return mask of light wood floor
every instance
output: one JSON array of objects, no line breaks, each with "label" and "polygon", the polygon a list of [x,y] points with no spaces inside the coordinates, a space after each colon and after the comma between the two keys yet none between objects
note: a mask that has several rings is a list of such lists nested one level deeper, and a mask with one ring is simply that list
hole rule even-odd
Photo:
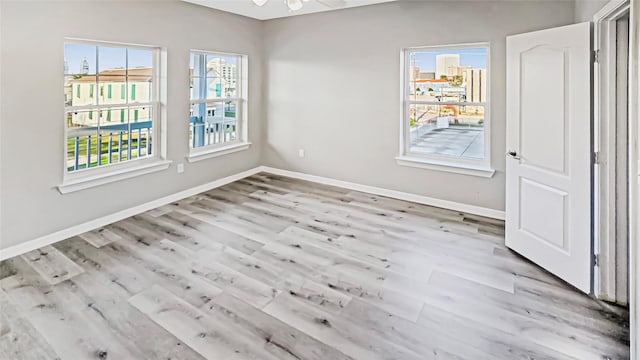
[{"label": "light wood floor", "polygon": [[261,174],[151,211],[3,262],[0,277],[0,359],[365,359],[509,359],[628,359],[629,331],[626,311],[600,303],[579,293],[504,247],[503,223],[422,205],[265,174]]}]

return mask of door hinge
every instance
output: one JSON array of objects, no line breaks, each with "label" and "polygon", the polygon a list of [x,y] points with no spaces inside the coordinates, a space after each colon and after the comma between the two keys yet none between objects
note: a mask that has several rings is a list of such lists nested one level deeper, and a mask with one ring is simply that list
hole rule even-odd
[{"label": "door hinge", "polygon": [[592,153],[592,160],[593,164],[599,164],[600,162],[600,153],[597,151]]},{"label": "door hinge", "polygon": [[600,254],[593,254],[593,263],[594,267],[598,267],[600,266],[599,255]]},{"label": "door hinge", "polygon": [[594,50],[593,53],[593,59],[594,63],[599,63],[599,54],[600,50]]}]

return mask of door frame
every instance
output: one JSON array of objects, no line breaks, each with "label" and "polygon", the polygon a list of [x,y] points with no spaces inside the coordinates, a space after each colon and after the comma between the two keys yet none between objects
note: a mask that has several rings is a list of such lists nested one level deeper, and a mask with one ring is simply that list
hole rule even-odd
[{"label": "door frame", "polygon": [[620,298],[617,294],[617,285],[622,281],[629,283],[630,278],[622,279],[616,259],[616,254],[620,244],[616,239],[616,167],[608,164],[615,164],[618,151],[616,141],[616,82],[616,21],[630,12],[631,0],[612,0],[594,15],[594,52],[593,73],[594,79],[593,110],[594,184],[594,220],[593,224],[594,246],[593,250],[597,260],[594,264],[593,275],[593,285],[594,295],[600,299],[627,305],[628,297]]},{"label": "door frame", "polygon": [[[628,83],[629,113],[628,131],[629,135],[629,187],[628,191],[629,207],[629,275],[628,279],[629,291],[630,326],[630,340],[631,360],[637,360],[640,356],[640,311],[638,307],[640,299],[640,241],[639,237],[640,233],[640,154],[638,146],[640,139],[640,82],[638,78],[640,74],[640,5],[637,1],[623,0],[612,0],[594,16],[594,29],[595,49],[600,49],[599,43],[604,25],[611,21],[610,16],[617,13],[622,8],[628,4],[629,8],[629,79]],[[599,136],[601,127],[606,120],[600,116],[601,88],[602,79],[599,64],[594,64],[594,148],[599,151],[601,145]],[[594,226],[601,223],[599,216],[602,206],[600,197],[603,190],[599,187],[595,187],[594,202]],[[595,270],[594,283],[594,289],[601,290],[600,273]],[[594,233],[597,245],[608,240],[600,238],[594,228]],[[605,227],[611,223],[604,222]],[[594,293],[599,296],[599,291]]]},{"label": "door frame", "polygon": [[640,355],[640,324],[638,304],[640,300],[640,285],[638,275],[640,268],[640,203],[639,199],[640,193],[640,150],[638,144],[640,140],[640,68],[640,3],[634,0],[631,4],[630,19],[630,48],[629,101],[630,109],[629,114],[630,118],[629,131],[631,139],[630,146],[631,151],[630,182],[630,218],[635,220],[630,222],[630,277],[629,281],[630,287],[630,301],[631,359],[638,359]]}]

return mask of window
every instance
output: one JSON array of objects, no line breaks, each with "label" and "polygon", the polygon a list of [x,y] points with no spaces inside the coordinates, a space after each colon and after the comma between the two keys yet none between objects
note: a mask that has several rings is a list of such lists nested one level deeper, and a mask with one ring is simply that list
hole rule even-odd
[{"label": "window", "polygon": [[[68,174],[94,168],[98,168],[139,159],[152,158],[156,151],[154,137],[156,132],[159,109],[157,74],[159,49],[148,47],[136,47],[112,44],[77,42],[68,42],[64,44],[65,65],[65,94],[71,94],[71,89],[76,89],[76,96],[65,101],[66,119],[66,160],[65,167]],[[122,90],[119,98],[112,96],[113,86]],[[119,114],[119,121],[112,121],[111,113]],[[126,97],[126,89],[131,89],[131,94]],[[95,94],[93,89],[100,89]],[[106,85],[106,96],[103,90]]]},{"label": "window", "polygon": [[192,153],[210,152],[240,144],[246,144],[246,87],[243,82],[247,79],[243,74],[246,69],[246,56],[195,51],[191,51],[190,60],[190,95],[191,103],[189,121],[190,126],[189,141]]},{"label": "window", "polygon": [[403,88],[404,89],[401,149],[401,155],[398,159],[405,165],[409,161],[446,167],[478,169],[484,169],[492,175],[494,170],[490,170],[489,147],[489,49],[488,44],[474,44],[470,45],[411,48],[403,50],[404,71]]}]

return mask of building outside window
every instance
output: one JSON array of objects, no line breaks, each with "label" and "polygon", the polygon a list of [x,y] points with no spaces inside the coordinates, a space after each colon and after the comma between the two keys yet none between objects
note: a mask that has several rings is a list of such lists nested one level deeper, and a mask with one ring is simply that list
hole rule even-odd
[{"label": "building outside window", "polygon": [[473,169],[490,168],[489,125],[489,45],[480,44],[408,48],[403,51],[404,72],[403,87],[403,109],[400,161],[410,161]]},{"label": "building outside window", "polygon": [[189,141],[191,153],[211,152],[238,144],[246,143],[246,113],[247,99],[245,87],[247,56],[201,51],[192,51],[190,55],[190,97],[191,101],[189,121]]},{"label": "building outside window", "polygon": [[[102,43],[78,42],[70,41],[64,44],[65,68],[65,90],[66,157],[65,170],[70,173],[151,157],[155,151],[154,135],[157,128],[159,109],[158,79],[157,72],[159,49],[155,48]],[[96,87],[101,90],[94,93]]]}]

